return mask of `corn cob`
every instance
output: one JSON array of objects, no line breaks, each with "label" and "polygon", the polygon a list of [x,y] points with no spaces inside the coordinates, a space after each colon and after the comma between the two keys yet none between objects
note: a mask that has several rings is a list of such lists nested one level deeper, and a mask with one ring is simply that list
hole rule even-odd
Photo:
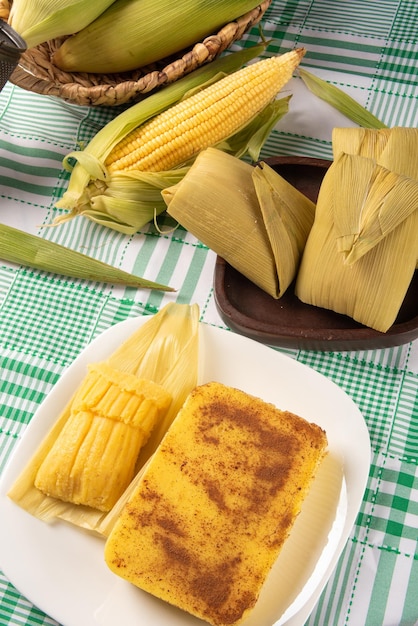
[{"label": "corn cob", "polygon": [[220,28],[226,23],[235,19],[258,5],[260,0],[204,0],[178,0],[174,2],[170,0],[116,0],[113,4],[88,26],[64,42],[53,57],[54,64],[64,71],[103,73],[122,72],[145,66],[184,49]]},{"label": "corn cob", "polygon": [[172,397],[158,384],[115,370],[105,363],[90,365],[89,372],[74,398],[71,408],[71,415],[39,469],[35,481],[35,486],[47,495],[68,502],[85,505],[104,511],[109,511],[132,480],[139,451],[145,444],[154,426],[167,410]]},{"label": "corn cob", "polygon": [[[75,176],[73,186],[71,180],[67,193],[56,207],[73,209],[72,216],[80,213],[126,233],[136,232],[140,227],[166,208],[160,190],[179,182],[198,153],[205,148],[216,145],[227,151],[241,156],[248,152],[253,160],[257,159],[263,143],[276,122],[283,114],[283,109],[274,98],[289,80],[305,53],[305,49],[297,49],[279,56],[270,57],[249,65],[213,83],[150,119],[146,119],[131,127],[106,149],[100,145],[100,138],[96,137],[97,150],[88,147],[84,153],[72,152],[66,159],[75,158],[80,166],[92,174],[84,189]],[[147,207],[143,194],[154,187],[157,191]],[[148,215],[136,217],[139,205],[148,209]],[[103,129],[103,134],[117,135],[109,130]],[[252,141],[253,136],[259,140]],[[102,143],[107,143],[107,137]]]},{"label": "corn cob", "polygon": [[115,0],[57,0],[33,0],[29,2],[25,0],[13,0],[8,21],[15,31],[25,40],[27,47],[31,48],[51,39],[75,33],[84,28],[110,6]]},{"label": "corn cob", "polygon": [[162,171],[170,169],[188,161],[203,149],[215,145],[236,133],[271,102],[283,85],[288,82],[303,53],[300,48],[279,57],[274,56],[245,67],[231,76],[217,82],[176,105],[126,136],[108,157],[105,163],[110,173],[125,170]]}]

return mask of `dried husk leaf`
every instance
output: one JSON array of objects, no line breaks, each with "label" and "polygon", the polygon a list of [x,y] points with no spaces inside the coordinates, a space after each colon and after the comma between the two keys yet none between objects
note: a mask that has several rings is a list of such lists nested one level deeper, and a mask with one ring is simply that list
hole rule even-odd
[{"label": "dried husk leaf", "polygon": [[[413,180],[390,171],[363,157],[355,157],[348,155],[341,155],[339,162],[341,166],[340,173],[341,189],[346,190],[352,189],[353,193],[343,193],[334,215],[336,234],[340,235],[337,241],[337,248],[344,253],[345,263],[352,264],[365,254],[384,238],[413,212],[418,209],[415,204],[417,185]],[[350,231],[344,229],[343,223],[348,215],[353,217]],[[359,188],[362,198],[355,193]]]},{"label": "dried husk leaf", "polygon": [[[342,188],[342,178],[347,159],[361,159],[358,174],[368,160],[361,157],[340,155],[325,175],[318,198],[315,220],[307,241],[296,283],[295,292],[298,298],[305,303],[329,309],[348,316],[362,324],[385,333],[395,321],[414,272],[418,253],[418,209],[418,182],[390,173],[392,198],[405,200],[408,205],[411,201],[414,210],[404,210],[409,215],[401,221],[397,219],[397,202],[392,202],[389,207],[391,214],[379,222],[375,192],[381,193],[382,184],[378,177],[375,189],[374,176],[362,178],[363,189],[358,193],[358,197],[364,197],[363,204],[357,207],[357,212],[367,211],[369,201],[371,214],[378,219],[367,227],[372,230],[373,247],[369,246],[365,235],[362,245],[368,250],[356,258],[353,253],[352,263],[347,263],[337,244],[338,233],[336,223],[341,227],[343,220],[335,217],[341,210],[341,214],[348,208],[341,205],[341,198],[350,195],[354,189]],[[374,172],[386,176],[386,172],[372,162]],[[379,232],[380,223],[387,234],[383,235]],[[359,186],[359,178],[355,178],[355,184]]]},{"label": "dried husk leaf", "polygon": [[209,148],[201,153],[183,180],[177,185],[161,192],[167,205],[167,213],[212,250],[224,258],[234,267],[262,289],[276,297],[278,293],[278,280],[274,260],[268,235],[263,220],[252,178],[252,166],[220,150]]},{"label": "dried husk leaf", "polygon": [[[170,303],[132,334],[106,361],[112,368],[160,383],[173,397],[172,403],[164,418],[152,432],[150,438],[138,457],[137,472],[141,469],[158,445],[162,437],[190,392],[197,385],[199,340],[198,327],[199,309],[197,305],[182,305]],[[33,515],[45,521],[51,521],[58,518],[97,533],[102,534],[101,525],[112,513],[107,514],[86,506],[72,504],[46,496],[33,486],[38,468],[53,444],[70,414],[72,399],[64,408],[51,429],[10,490],[8,496],[20,506]]]},{"label": "dried husk leaf", "polygon": [[404,175],[418,181],[418,128],[398,127],[393,127],[390,132],[387,143],[377,161],[382,166],[396,173]]},{"label": "dried husk leaf", "polygon": [[418,152],[418,128],[400,127],[379,130],[363,128],[342,128],[338,127],[333,129],[332,139],[333,155],[335,160],[340,153],[363,156],[374,160],[380,165],[398,174],[402,174],[418,181],[418,159],[410,157]]},{"label": "dried husk leaf", "polygon": [[296,276],[306,241],[314,220],[315,210],[315,204],[279,175],[265,163],[260,163],[259,167],[253,168],[252,177],[266,230],[269,238],[278,278],[278,290],[277,297],[282,297]]},{"label": "dried husk leaf", "polygon": [[395,127],[381,130],[359,128],[334,128],[332,138],[334,159],[341,153],[364,156],[374,160],[386,169],[418,181],[418,161],[415,157],[418,149],[418,128]]},{"label": "dried husk leaf", "polygon": [[340,153],[363,156],[375,160],[379,158],[387,144],[391,130],[389,129],[372,129],[360,127],[334,127],[332,134],[332,145],[334,161],[338,157]]}]

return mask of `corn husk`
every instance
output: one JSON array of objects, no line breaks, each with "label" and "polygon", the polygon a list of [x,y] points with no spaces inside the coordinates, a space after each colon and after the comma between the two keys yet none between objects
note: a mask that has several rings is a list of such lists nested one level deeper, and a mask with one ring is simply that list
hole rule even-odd
[{"label": "corn husk", "polygon": [[[182,164],[172,170],[160,172],[145,172],[136,170],[114,173],[108,173],[104,163],[111,149],[131,131],[152,117],[184,98],[242,67],[246,63],[260,54],[266,47],[264,43],[226,55],[185,77],[143,100],[116,117],[95,136],[85,149],[68,154],[63,164],[71,171],[68,188],[63,197],[55,205],[69,212],[58,217],[53,224],[59,224],[80,215],[123,233],[133,234],[166,209],[160,191],[181,181],[192,163]],[[255,161],[258,157],[263,143],[279,119],[288,111],[288,96],[272,103],[248,124],[248,129],[242,129],[218,146],[241,157],[246,153]]]},{"label": "corn husk", "polygon": [[335,159],[341,152],[353,155],[359,155],[372,159],[385,168],[399,174],[418,180],[418,160],[415,156],[418,145],[418,128],[398,127],[380,130],[361,128],[334,128],[332,138],[333,154]]},{"label": "corn husk", "polygon": [[[106,359],[105,364],[120,372],[155,382],[163,387],[173,398],[170,406],[163,418],[153,429],[147,442],[140,452],[136,466],[137,475],[156,449],[169,426],[190,392],[197,385],[199,340],[198,324],[199,310],[198,305],[182,305],[171,303],[141,326],[115,351]],[[100,534],[101,525],[109,527],[108,517],[113,512],[108,513],[82,505],[76,505],[46,496],[33,485],[39,467],[67,422],[77,390],[68,404],[64,407],[53,426],[7,495],[20,506],[33,515],[45,521],[60,519]],[[131,485],[123,494],[115,506],[119,506],[130,493]]]},{"label": "corn husk", "polygon": [[6,261],[73,278],[132,286],[138,288],[156,289],[173,292],[173,288],[138,277],[88,256],[55,243],[6,225],[0,224],[0,258]]},{"label": "corn husk", "polygon": [[14,29],[25,41],[28,47],[31,48],[52,39],[77,32],[87,26],[112,4],[114,0],[68,0],[32,0],[28,3],[24,0],[13,0],[10,11],[9,22]]},{"label": "corn husk", "polygon": [[305,69],[299,68],[299,73],[305,84],[312,93],[329,104],[349,119],[362,127],[378,129],[386,128],[385,124],[361,105],[349,95],[339,88],[313,74]]},{"label": "corn husk", "polygon": [[201,153],[185,177],[178,185],[163,191],[168,213],[190,232],[255,284],[275,298],[281,297],[295,277],[305,243],[314,218],[315,205],[266,164],[262,163],[255,168],[233,156],[212,147]]},{"label": "corn husk", "polygon": [[374,160],[378,164],[391,171],[418,180],[418,161],[415,157],[418,146],[418,128],[395,127],[390,129],[340,128],[334,128],[332,138],[334,159],[341,153],[364,156]]},{"label": "corn husk", "polygon": [[125,72],[149,65],[187,48],[196,42],[220,29],[223,25],[236,19],[259,4],[258,0],[204,0],[182,0],[175,2],[171,0],[161,0],[157,3],[153,0],[116,0],[90,24],[71,37],[65,40],[52,57],[53,63],[62,70],[69,72],[114,73]]},{"label": "corn husk", "polygon": [[338,157],[340,153],[363,156],[376,161],[380,156],[387,144],[391,129],[372,129],[361,127],[354,127],[350,128],[342,127],[335,127],[332,133],[332,146],[334,160]]},{"label": "corn husk", "polygon": [[319,193],[314,223],[307,241],[297,278],[295,292],[298,298],[305,303],[329,309],[348,316],[362,324],[385,333],[394,323],[414,273],[418,251],[418,185],[417,181],[390,171],[366,157],[341,153],[326,174]]}]

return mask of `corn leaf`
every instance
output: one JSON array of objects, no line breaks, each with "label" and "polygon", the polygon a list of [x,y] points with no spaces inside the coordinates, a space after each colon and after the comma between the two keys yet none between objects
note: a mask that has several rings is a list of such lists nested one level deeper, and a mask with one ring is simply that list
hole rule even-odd
[{"label": "corn leaf", "polygon": [[6,261],[65,276],[92,281],[120,284],[141,288],[173,291],[173,288],[138,277],[88,256],[55,243],[27,233],[6,225],[0,224],[0,258]]},{"label": "corn leaf", "polygon": [[305,69],[299,67],[299,72],[302,79],[310,91],[318,97],[332,106],[352,121],[366,128],[376,128],[374,129],[386,128],[385,124],[358,103],[341,89],[316,76]]},{"label": "corn leaf", "polygon": [[257,162],[260,156],[260,153],[269,135],[279,120],[288,112],[291,95],[287,97],[276,99],[266,107],[248,124],[241,130],[223,142],[213,147],[222,150],[240,158],[248,154],[252,161]]}]

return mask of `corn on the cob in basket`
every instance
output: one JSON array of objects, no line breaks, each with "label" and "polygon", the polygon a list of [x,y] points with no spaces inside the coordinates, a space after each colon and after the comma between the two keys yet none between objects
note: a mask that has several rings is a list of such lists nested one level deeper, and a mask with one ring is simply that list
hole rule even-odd
[{"label": "corn on the cob in basket", "polygon": [[[76,160],[67,191],[55,206],[68,210],[69,214],[59,216],[55,224],[80,214],[124,233],[134,233],[166,208],[161,195],[162,189],[173,185],[181,180],[199,152],[210,146],[217,146],[240,157],[247,153],[256,161],[262,146],[277,121],[287,110],[288,98],[276,99],[277,95],[290,79],[305,53],[304,49],[293,50],[282,55],[265,58],[236,70],[264,48],[255,46],[226,56],[143,101],[121,114],[100,131],[85,149],[67,154],[66,163]],[[230,76],[219,77],[218,72],[232,72]],[[204,80],[213,80],[205,87]]]},{"label": "corn on the cob in basket", "polygon": [[88,25],[116,0],[29,0],[13,0],[8,20],[13,29],[24,39],[28,48],[34,47],[51,39],[75,33]]},{"label": "corn on the cob in basket", "polygon": [[111,73],[124,72],[148,65],[185,49],[196,42],[216,31],[225,24],[253,9],[259,4],[260,0],[209,0],[198,0],[161,0],[157,3],[153,0],[115,0],[111,6],[101,13],[92,23],[64,41],[52,57],[52,62],[62,70],[70,72]]}]

